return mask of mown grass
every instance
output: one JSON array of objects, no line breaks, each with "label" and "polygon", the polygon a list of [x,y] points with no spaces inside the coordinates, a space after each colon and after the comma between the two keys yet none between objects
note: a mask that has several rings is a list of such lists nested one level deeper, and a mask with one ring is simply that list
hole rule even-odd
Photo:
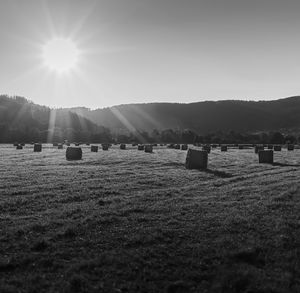
[{"label": "mown grass", "polygon": [[186,151],[154,147],[154,153],[148,154],[134,149],[120,150],[116,147],[106,152],[91,153],[88,147],[83,150],[83,160],[70,162],[65,160],[65,151],[45,147],[41,153],[33,153],[31,145],[18,151],[8,145],[1,145],[0,153],[0,292],[249,292],[300,292],[300,269],[299,265],[300,231],[300,150],[275,152],[275,165],[258,164],[258,159],[253,150],[242,150],[230,149],[226,154],[214,149],[209,156],[209,171],[186,170],[184,166]]}]

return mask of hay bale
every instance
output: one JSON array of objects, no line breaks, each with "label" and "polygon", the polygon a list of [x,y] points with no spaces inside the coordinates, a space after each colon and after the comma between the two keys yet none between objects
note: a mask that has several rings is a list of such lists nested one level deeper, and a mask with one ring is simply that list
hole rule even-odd
[{"label": "hay bale", "polygon": [[268,144],[267,147],[268,150],[273,150],[274,146],[272,144]]},{"label": "hay bale", "polygon": [[23,146],[19,144],[16,146],[17,151],[18,150],[23,149]]},{"label": "hay bale", "polygon": [[258,153],[259,159],[259,163],[267,163],[272,164],[273,162],[273,150],[259,150]]},{"label": "hay bale", "polygon": [[150,153],[154,152],[153,151],[153,147],[150,143],[149,145],[146,145],[145,148],[145,152]]},{"label": "hay bale", "polygon": [[175,144],[174,148],[176,149],[180,149],[180,144]]},{"label": "hay bale", "polygon": [[187,169],[207,169],[208,159],[208,155],[207,151],[203,150],[201,150],[189,149],[187,153],[185,166],[186,166]]},{"label": "hay bale", "polygon": [[94,145],[92,145],[91,148],[91,152],[98,152],[98,146]]},{"label": "hay bale", "polygon": [[287,147],[288,152],[289,151],[293,151],[294,149],[294,145],[292,144],[288,144]]},{"label": "hay bale", "polygon": [[187,150],[188,149],[188,145],[187,144],[183,144],[182,146],[181,144],[181,150]]},{"label": "hay bale", "polygon": [[203,147],[202,145],[202,150],[207,152],[208,153],[212,152],[211,151],[211,146],[209,145],[204,145]]},{"label": "hay bale", "polygon": [[262,145],[256,145],[254,150],[255,150],[256,155],[259,151],[264,150],[264,146]]},{"label": "hay bale", "polygon": [[109,144],[102,144],[102,150],[107,151],[109,147]]},{"label": "hay bale", "polygon": [[69,160],[81,160],[82,158],[82,149],[78,147],[67,147],[66,154],[66,159]]},{"label": "hay bale", "polygon": [[138,150],[142,151],[142,149],[143,151],[145,147],[143,146],[145,145],[138,145]]},{"label": "hay bale", "polygon": [[171,148],[175,148],[175,144],[171,143],[173,144],[170,144],[166,147]]},{"label": "hay bale", "polygon": [[58,144],[57,148],[58,146],[58,149],[63,149],[63,144]]},{"label": "hay bale", "polygon": [[227,145],[222,145],[221,148],[221,152],[226,152],[227,150]]},{"label": "hay bale", "polygon": [[34,152],[41,152],[42,150],[42,144],[38,143],[35,143],[34,146]]},{"label": "hay bale", "polygon": [[120,149],[125,150],[126,148],[126,144],[121,144],[120,147]]},{"label": "hay bale", "polygon": [[282,148],[281,145],[275,145],[274,147],[274,151],[281,151]]}]

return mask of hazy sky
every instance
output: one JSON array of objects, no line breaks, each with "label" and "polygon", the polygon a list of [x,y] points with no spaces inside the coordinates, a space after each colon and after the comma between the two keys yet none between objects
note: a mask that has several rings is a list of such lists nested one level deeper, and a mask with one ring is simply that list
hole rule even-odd
[{"label": "hazy sky", "polygon": [[[134,102],[187,102],[222,99],[273,99],[300,94],[300,0],[132,0],[0,0],[0,93],[4,94],[24,96],[36,103],[52,106],[84,106],[95,108]],[[63,73],[56,72],[45,65],[42,54],[45,44],[54,38],[71,39],[79,51],[77,66]]]}]

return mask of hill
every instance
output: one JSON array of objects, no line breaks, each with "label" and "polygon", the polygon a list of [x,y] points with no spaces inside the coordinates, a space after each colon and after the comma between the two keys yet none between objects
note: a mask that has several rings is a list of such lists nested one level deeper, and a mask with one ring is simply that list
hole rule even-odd
[{"label": "hill", "polygon": [[82,116],[90,120],[99,125],[102,125],[113,130],[127,129],[131,130],[135,129],[147,131],[169,129],[188,129],[203,134],[211,132],[232,130],[241,132],[270,131],[275,131],[287,129],[300,129],[300,96],[270,101],[241,101],[237,100],[215,101],[209,101],[186,104],[169,103],[132,104],[115,106],[107,108],[92,110],[85,108],[70,108],[69,110]]},{"label": "hill", "polygon": [[0,142],[15,142],[13,141],[26,142],[37,141],[46,142],[61,141],[65,139],[72,141],[108,140],[110,137],[109,131],[103,127],[97,125],[87,119],[65,109],[51,109],[47,107],[34,104],[22,97],[17,97],[11,98],[2,94],[0,97]]}]

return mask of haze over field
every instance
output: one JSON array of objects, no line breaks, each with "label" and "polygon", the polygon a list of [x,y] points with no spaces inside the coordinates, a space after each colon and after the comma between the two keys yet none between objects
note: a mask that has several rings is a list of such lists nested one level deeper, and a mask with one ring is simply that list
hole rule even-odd
[{"label": "haze over field", "polygon": [[38,104],[59,107],[85,106],[91,108],[98,108],[120,104],[154,102],[194,102],[204,100],[235,99],[274,99],[297,95],[300,89],[299,81],[300,69],[299,49],[300,5],[299,0],[254,0],[250,1],[232,0],[121,0],[50,0],[0,0],[0,34],[1,44],[0,65],[1,94],[26,96]]}]

